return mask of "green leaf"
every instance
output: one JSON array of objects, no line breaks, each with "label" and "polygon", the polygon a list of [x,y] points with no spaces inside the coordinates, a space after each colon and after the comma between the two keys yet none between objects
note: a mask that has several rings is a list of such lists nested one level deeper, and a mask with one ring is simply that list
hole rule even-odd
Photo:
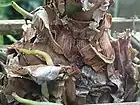
[{"label": "green leaf", "polygon": [[2,35],[0,35],[0,45],[3,45],[4,44],[4,40]]}]

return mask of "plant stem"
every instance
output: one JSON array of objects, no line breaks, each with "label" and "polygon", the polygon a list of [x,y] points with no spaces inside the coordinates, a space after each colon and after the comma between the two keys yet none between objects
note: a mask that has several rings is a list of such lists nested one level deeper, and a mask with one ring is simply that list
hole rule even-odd
[{"label": "plant stem", "polygon": [[17,42],[17,40],[11,35],[7,35],[6,37],[8,38],[13,42]]},{"label": "plant stem", "polygon": [[20,52],[25,54],[32,55],[37,55],[42,56],[45,60],[47,64],[47,65],[52,66],[54,65],[52,60],[49,54],[45,52],[38,50],[30,50],[21,48],[17,50],[21,51]]},{"label": "plant stem", "polygon": [[22,15],[28,19],[32,20],[33,16],[32,14],[26,11],[15,3],[16,2],[12,1],[11,4],[14,9]]},{"label": "plant stem", "polygon": [[114,17],[117,17],[118,15],[119,4],[119,0],[116,0],[115,2],[114,13]]},{"label": "plant stem", "polygon": [[63,105],[61,104],[54,103],[48,102],[39,102],[26,99],[19,97],[16,93],[12,93],[12,95],[17,101],[26,105]]}]

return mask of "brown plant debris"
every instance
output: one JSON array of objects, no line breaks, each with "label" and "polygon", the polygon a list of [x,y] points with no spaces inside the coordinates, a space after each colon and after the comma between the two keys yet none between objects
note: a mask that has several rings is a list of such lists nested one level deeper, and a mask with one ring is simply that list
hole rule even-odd
[{"label": "brown plant debris", "polygon": [[[8,49],[7,60],[5,64],[1,62],[1,68],[3,68],[1,71],[2,75],[1,80],[2,80],[1,87],[3,97],[8,101],[2,102],[3,103],[18,105],[11,95],[12,92],[15,92],[21,97],[38,101],[50,101],[56,103],[61,103],[67,105],[82,105],[86,104],[109,103],[118,102],[135,101],[139,100],[139,79],[139,66],[133,62],[136,58],[137,52],[131,45],[131,37],[132,33],[129,29],[124,32],[116,34],[117,39],[114,39],[111,35],[111,31],[110,31],[112,20],[111,14],[107,13],[108,8],[112,6],[114,2],[113,0],[56,0],[52,1],[50,0],[46,5],[39,7],[32,12],[32,24],[25,24],[23,27],[23,32],[22,39],[16,42],[12,46],[11,44],[12,48]],[[42,93],[42,89],[41,86],[42,86],[45,93]]]}]

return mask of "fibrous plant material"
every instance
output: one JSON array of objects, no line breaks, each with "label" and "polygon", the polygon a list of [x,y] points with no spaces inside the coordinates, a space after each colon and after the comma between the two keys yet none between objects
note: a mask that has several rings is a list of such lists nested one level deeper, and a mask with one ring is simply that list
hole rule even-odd
[{"label": "fibrous plant material", "polygon": [[[131,45],[130,41],[131,37],[131,32],[128,30],[122,33],[117,34],[118,39],[112,38],[110,30],[112,19],[111,15],[107,12],[108,8],[112,6],[114,2],[113,0],[56,0],[54,1],[49,1],[46,6],[39,7],[32,12],[32,23],[27,24],[23,26],[23,38],[13,44],[12,53],[14,56],[9,61],[7,68],[7,74],[16,76],[28,79],[40,84],[47,82],[47,86],[46,86],[49,96],[47,100],[52,102],[59,103],[67,105],[77,105],[103,103],[118,102],[131,101],[135,101],[137,95],[135,94],[137,90],[138,79],[136,74],[137,70],[133,61],[136,56],[137,52]],[[12,63],[15,58],[17,62],[14,70],[10,68]]]}]

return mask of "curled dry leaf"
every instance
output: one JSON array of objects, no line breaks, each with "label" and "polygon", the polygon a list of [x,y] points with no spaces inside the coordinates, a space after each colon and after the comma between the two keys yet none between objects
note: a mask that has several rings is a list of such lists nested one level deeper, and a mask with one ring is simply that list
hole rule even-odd
[{"label": "curled dry leaf", "polygon": [[33,79],[33,80],[39,84],[41,84],[46,81],[48,81],[55,80],[58,76],[61,69],[61,67],[53,66],[40,65],[34,66],[36,65],[32,66],[24,67],[24,70],[25,68],[28,72],[29,70],[29,74]]},{"label": "curled dry leaf", "polygon": [[[112,63],[114,62],[115,56],[114,49],[113,49],[109,39],[109,35],[110,33],[109,29],[111,25],[111,22],[112,18],[109,14],[105,14],[103,23],[102,24],[100,28],[100,32],[95,36],[91,42],[91,44],[88,44],[88,42],[84,40],[79,41],[78,48],[79,46],[79,50],[81,54],[84,59],[86,64],[91,65],[96,71],[100,71],[106,64],[107,63],[111,64]],[[92,42],[93,41],[95,41],[95,43]]]},{"label": "curled dry leaf", "polygon": [[[61,55],[63,53],[61,48],[58,44],[54,39],[50,29],[50,23],[48,15],[46,11],[43,7],[39,7],[39,9],[34,15],[32,22],[33,22],[33,26],[38,29],[38,32],[41,32],[44,30],[47,31],[44,33],[47,33],[47,39],[48,37],[50,41],[54,50],[58,50],[56,51],[59,52]],[[41,38],[40,42],[42,40]],[[39,34],[41,33],[37,33]]]}]

